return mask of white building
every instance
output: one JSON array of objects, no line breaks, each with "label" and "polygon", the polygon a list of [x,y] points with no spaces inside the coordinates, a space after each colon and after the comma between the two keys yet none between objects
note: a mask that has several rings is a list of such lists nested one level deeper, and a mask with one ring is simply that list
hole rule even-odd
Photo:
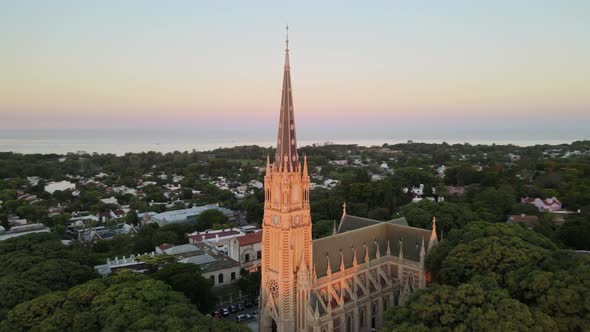
[{"label": "white building", "polygon": [[219,252],[205,243],[201,242],[202,243],[186,244],[175,246],[168,244],[164,244],[156,247],[156,254],[165,254],[174,256],[179,263],[196,264],[201,268],[201,275],[211,281],[214,287],[232,284],[237,282],[240,276],[240,264],[231,258]]},{"label": "white building", "polygon": [[233,259],[239,262],[241,267],[242,268],[251,272],[254,272],[259,270],[261,263],[261,254],[262,230],[258,230],[247,234],[232,238],[228,244],[228,255]]},{"label": "white building", "polygon": [[0,241],[6,240],[10,238],[21,236],[34,233],[38,233],[45,232],[49,233],[50,229],[46,226],[42,224],[27,224],[29,225],[16,226],[12,227],[8,232],[2,227],[0,225]]},{"label": "white building", "polygon": [[74,190],[75,188],[75,183],[74,183],[67,181],[63,181],[59,182],[51,182],[47,184],[46,185],[44,189],[44,190],[50,194],[52,194],[56,191]]}]

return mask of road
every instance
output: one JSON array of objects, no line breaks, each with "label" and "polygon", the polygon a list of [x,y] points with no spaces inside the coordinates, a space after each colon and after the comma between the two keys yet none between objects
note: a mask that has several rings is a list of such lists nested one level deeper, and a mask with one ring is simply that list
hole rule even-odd
[{"label": "road", "polygon": [[[247,321],[241,323],[244,324],[248,326],[252,331],[258,332],[258,319],[257,308],[252,307],[254,308],[248,308],[238,312],[229,315],[222,318],[225,320],[233,322],[236,322],[236,316],[242,314],[248,314],[253,315],[254,319]],[[254,312],[256,315],[254,317]]]}]

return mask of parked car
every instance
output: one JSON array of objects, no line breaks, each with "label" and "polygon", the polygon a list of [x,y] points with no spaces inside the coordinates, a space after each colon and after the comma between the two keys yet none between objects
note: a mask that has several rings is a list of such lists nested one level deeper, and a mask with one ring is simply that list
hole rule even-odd
[{"label": "parked car", "polygon": [[223,317],[229,316],[230,314],[230,312],[228,308],[223,308],[222,310],[221,308],[221,313]]},{"label": "parked car", "polygon": [[247,314],[241,314],[236,316],[236,320],[237,322],[241,322],[253,319],[253,317],[251,315]]},{"label": "parked car", "polygon": [[236,305],[237,311],[241,311],[244,310],[245,307],[244,306],[242,303],[239,303]]},{"label": "parked car", "polygon": [[230,305],[228,308],[228,310],[232,313],[238,312],[237,311],[237,309],[235,305]]}]

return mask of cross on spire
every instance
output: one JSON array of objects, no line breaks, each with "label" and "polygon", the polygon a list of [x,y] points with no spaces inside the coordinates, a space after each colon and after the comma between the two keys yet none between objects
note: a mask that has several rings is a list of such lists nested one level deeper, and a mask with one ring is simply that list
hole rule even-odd
[{"label": "cross on spire", "polygon": [[286,50],[288,53],[289,49],[289,45],[288,47],[289,41],[288,32],[289,28],[287,24],[286,26]]}]

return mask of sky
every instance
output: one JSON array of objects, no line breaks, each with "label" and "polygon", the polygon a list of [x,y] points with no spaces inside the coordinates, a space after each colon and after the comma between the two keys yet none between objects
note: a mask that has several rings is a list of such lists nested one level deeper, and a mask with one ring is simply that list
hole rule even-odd
[{"label": "sky", "polygon": [[458,130],[485,131],[499,135],[505,130],[574,130],[590,140],[590,1],[548,1],[536,0],[488,1],[210,1],[122,1],[0,0],[0,129],[139,128],[173,130],[177,128],[235,130],[275,133],[278,120],[284,54],[285,24],[289,25],[292,81],[298,130],[366,137],[399,130],[449,132]]}]

